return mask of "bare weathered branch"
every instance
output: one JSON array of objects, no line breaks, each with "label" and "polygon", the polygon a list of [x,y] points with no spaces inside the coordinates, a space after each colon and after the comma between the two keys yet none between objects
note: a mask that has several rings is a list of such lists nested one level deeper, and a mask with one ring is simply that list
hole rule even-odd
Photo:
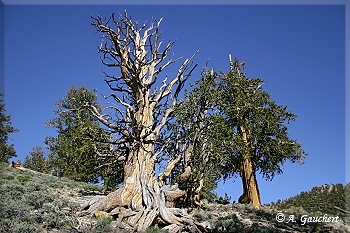
[{"label": "bare weathered branch", "polygon": [[170,162],[168,164],[166,168],[158,177],[158,182],[161,184],[163,184],[163,182],[168,176],[169,178],[169,176],[177,163],[179,162],[182,157],[182,153],[180,153],[177,157],[177,158]]},{"label": "bare weathered branch", "polygon": [[95,106],[87,104],[86,107],[90,110],[94,117],[95,117],[103,124],[109,128],[121,133],[122,134],[127,137],[130,136],[130,135],[127,129],[124,129],[120,127],[120,125],[113,124],[108,121],[108,120],[103,117],[106,115],[101,114]]}]

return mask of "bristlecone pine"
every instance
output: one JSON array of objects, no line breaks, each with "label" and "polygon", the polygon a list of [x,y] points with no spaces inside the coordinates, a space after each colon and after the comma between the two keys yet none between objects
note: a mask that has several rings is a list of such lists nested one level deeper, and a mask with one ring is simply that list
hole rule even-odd
[{"label": "bristlecone pine", "polygon": [[[121,229],[141,231],[156,223],[165,227],[172,232],[180,232],[187,228],[200,232],[205,231],[205,227],[191,218],[183,209],[169,207],[174,206],[179,197],[183,196],[185,192],[179,189],[177,185],[164,185],[164,181],[179,160],[175,158],[169,160],[164,172],[157,177],[155,173],[155,165],[157,157],[161,155],[161,148],[160,135],[169,115],[174,111],[178,96],[184,84],[196,66],[191,63],[198,50],[188,59],[183,62],[171,81],[164,80],[159,88],[155,87],[160,73],[167,67],[178,60],[168,59],[168,53],[174,42],[169,42],[166,46],[161,46],[159,27],[162,20],[155,21],[148,26],[133,22],[126,12],[116,20],[113,13],[109,20],[104,20],[99,16],[93,17],[92,25],[103,35],[99,50],[102,55],[102,63],[107,66],[117,68],[120,72],[120,76],[106,74],[105,81],[113,93],[105,98],[112,98],[116,103],[108,109],[114,110],[109,113],[103,113],[88,103],[85,105],[97,119],[107,127],[114,136],[110,143],[114,144],[114,150],[110,152],[115,156],[123,156],[124,178],[122,187],[103,198],[93,200],[85,205],[87,212],[92,214],[98,211],[104,211],[116,217]],[[95,152],[103,157],[107,154]]]}]

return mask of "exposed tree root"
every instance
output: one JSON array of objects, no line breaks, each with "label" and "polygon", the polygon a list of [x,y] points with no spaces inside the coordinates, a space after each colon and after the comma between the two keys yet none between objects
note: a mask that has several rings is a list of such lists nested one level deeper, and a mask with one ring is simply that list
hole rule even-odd
[{"label": "exposed tree root", "polygon": [[82,209],[87,210],[85,213],[97,217],[113,217],[116,221],[116,225],[119,229],[132,232],[136,231],[139,232],[144,230],[151,226],[156,224],[164,229],[169,230],[169,232],[174,233],[185,231],[194,232],[208,232],[209,227],[201,223],[194,220],[190,214],[188,214],[186,209],[174,208],[166,206],[165,199],[170,200],[164,194],[169,194],[174,200],[184,192],[176,188],[178,186],[162,186],[162,195],[158,197],[154,198],[154,202],[150,206],[137,209],[132,209],[132,205],[126,206],[120,206],[122,202],[120,196],[122,189],[117,190],[107,196],[96,196],[82,206]]}]

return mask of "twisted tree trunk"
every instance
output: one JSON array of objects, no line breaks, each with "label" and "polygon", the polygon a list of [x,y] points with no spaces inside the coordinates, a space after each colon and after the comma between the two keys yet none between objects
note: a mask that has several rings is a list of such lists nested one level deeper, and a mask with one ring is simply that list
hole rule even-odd
[{"label": "twisted tree trunk", "polygon": [[[238,202],[240,203],[249,204],[254,207],[259,208],[261,207],[260,195],[256,178],[255,171],[255,167],[254,167],[249,153],[243,158],[243,160],[239,170],[239,173],[242,180],[243,188],[243,193],[239,198]],[[241,125],[240,129],[242,133],[243,140],[248,148],[250,147],[249,144],[247,137],[247,133],[245,129]]]},{"label": "twisted tree trunk", "polygon": [[248,204],[254,207],[259,208],[261,207],[260,195],[256,178],[255,171],[251,162],[250,158],[245,158],[241,166],[240,171],[240,175],[242,180],[243,188],[243,194],[240,196],[238,201],[239,203]]},{"label": "twisted tree trunk", "polygon": [[[133,158],[128,161],[125,166],[125,174],[124,185],[119,189],[111,193],[99,202],[89,208],[89,212],[93,213],[97,211],[113,212],[120,211],[119,215],[122,228],[135,227],[139,231],[144,230],[153,224],[157,217],[161,218],[157,221],[163,221],[167,224],[175,224],[182,222],[180,218],[175,216],[166,206],[167,199],[174,201],[185,193],[178,189],[176,185],[172,186],[160,186],[153,171],[154,163],[152,158],[152,154],[141,148],[139,150],[133,152]],[[129,209],[121,209],[117,207],[124,207]],[[125,219],[126,225],[121,222]]]},{"label": "twisted tree trunk", "polygon": [[[111,76],[106,74],[106,82],[111,90],[118,92],[107,97],[112,97],[117,103],[109,108],[115,110],[115,114],[103,114],[87,103],[86,107],[90,109],[91,113],[113,133],[120,137],[109,142],[119,146],[124,160],[124,181],[122,187],[103,198],[95,199],[83,207],[89,208],[88,212],[96,215],[100,211],[108,212],[117,219],[119,228],[141,231],[152,225],[156,220],[159,224],[168,225],[172,232],[178,232],[186,225],[190,225],[199,231],[194,222],[184,211],[174,208],[177,199],[185,194],[177,185],[164,185],[162,180],[166,179],[181,157],[169,162],[164,172],[157,178],[155,172],[155,161],[162,150],[154,148],[159,142],[161,131],[167,121],[168,116],[173,112],[177,102],[178,95],[184,84],[196,66],[192,67],[191,62],[195,54],[190,58],[184,61],[173,79],[168,84],[165,79],[161,88],[154,87],[161,71],[177,60],[164,60],[173,43],[169,42],[163,51],[160,51],[160,46],[158,28],[162,20],[156,21],[156,25],[152,24],[147,28],[143,24],[139,29],[136,22],[132,22],[125,12],[124,17],[120,16],[119,21],[115,21],[114,14],[108,22],[99,17],[94,18],[93,26],[100,32],[104,34],[99,49],[104,55],[102,63],[110,67],[120,67],[121,76]],[[114,30],[108,26],[109,21],[113,23],[117,30]]]},{"label": "twisted tree trunk", "polygon": [[[122,218],[126,218],[130,226],[136,227],[138,231],[144,230],[155,222],[156,217],[168,224],[176,224],[182,221],[180,218],[175,216],[166,206],[166,202],[175,202],[176,199],[184,195],[184,191],[179,190],[176,185],[170,186],[161,186],[156,177],[155,172],[155,161],[154,150],[155,134],[147,130],[152,127],[153,121],[154,104],[150,104],[149,99],[148,92],[142,92],[142,90],[138,90],[137,99],[139,105],[132,118],[132,131],[133,139],[130,145],[129,152],[124,167],[124,179],[123,186],[100,201],[90,208],[89,212],[100,211],[110,212],[117,207],[128,207],[129,217],[122,213]],[[130,216],[130,209],[133,213]]]}]

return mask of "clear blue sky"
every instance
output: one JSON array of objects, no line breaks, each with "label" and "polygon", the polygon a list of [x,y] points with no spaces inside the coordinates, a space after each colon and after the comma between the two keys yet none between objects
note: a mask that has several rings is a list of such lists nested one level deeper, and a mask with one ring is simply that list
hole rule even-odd
[{"label": "clear blue sky", "polygon": [[[7,111],[11,115],[14,127],[18,128],[21,132],[11,135],[19,159],[23,160],[35,146],[43,146],[44,137],[56,134],[54,130],[45,127],[44,123],[54,117],[55,102],[61,99],[72,85],[98,89],[99,93],[108,94],[108,90],[105,85],[102,72],[105,68],[101,65],[97,47],[101,39],[90,25],[90,17],[92,13],[108,16],[113,12],[121,13],[126,9],[133,19],[146,20],[164,18],[162,25],[163,41],[177,40],[172,51],[176,57],[188,57],[203,44],[203,49],[194,60],[200,65],[188,83],[193,83],[210,57],[210,65],[217,70],[228,71],[228,54],[246,62],[246,71],[249,77],[259,77],[266,81],[265,89],[279,105],[285,105],[298,116],[297,120],[289,126],[290,137],[299,141],[309,156],[303,165],[286,163],[283,174],[275,177],[273,181],[258,180],[263,203],[284,199],[310,189],[314,186],[329,183],[345,183],[345,7],[328,5],[293,5],[277,6],[271,5],[173,6],[141,5],[129,6],[19,6],[5,6],[5,99]],[[226,192],[236,201],[242,191],[241,182],[237,179],[220,185],[217,191],[222,195]],[[177,69],[180,64],[175,64],[172,69]]]}]

